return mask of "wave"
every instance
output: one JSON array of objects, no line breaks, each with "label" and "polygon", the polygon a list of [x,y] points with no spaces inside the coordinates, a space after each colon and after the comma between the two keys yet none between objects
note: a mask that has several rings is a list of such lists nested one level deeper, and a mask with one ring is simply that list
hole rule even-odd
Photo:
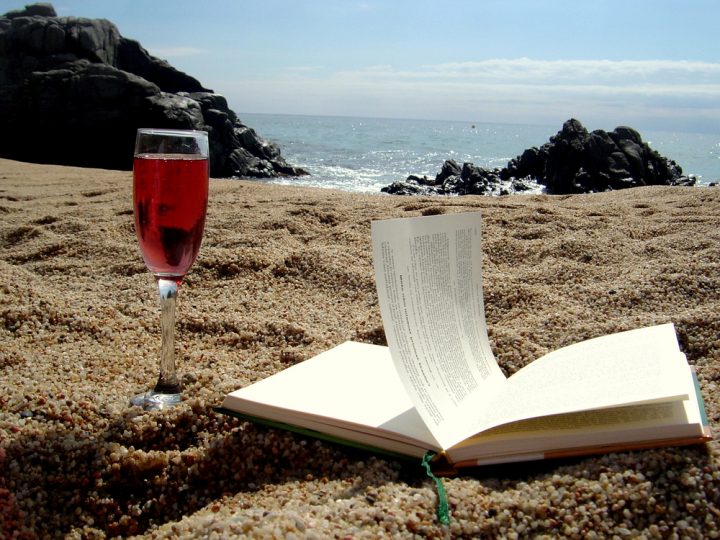
[{"label": "wave", "polygon": [[[485,168],[501,168],[527,148],[543,145],[560,127],[422,120],[247,114],[242,119],[265,138],[277,144],[286,160],[309,171],[312,176],[292,179],[276,179],[275,183],[323,187],[360,192],[378,192],[383,187],[406,179],[410,175],[435,177],[446,160],[453,159],[459,163],[470,162]],[[652,147],[681,166],[685,174],[695,174],[702,184],[720,180],[720,135],[691,133],[647,132],[640,134]]]}]

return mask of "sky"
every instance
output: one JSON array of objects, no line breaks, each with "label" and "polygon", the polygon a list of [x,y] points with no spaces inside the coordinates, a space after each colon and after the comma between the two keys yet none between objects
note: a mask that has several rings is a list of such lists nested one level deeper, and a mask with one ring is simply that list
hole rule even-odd
[{"label": "sky", "polygon": [[[611,129],[620,124],[642,129],[720,133],[720,43],[717,38],[720,18],[720,0],[202,0],[54,0],[57,15],[109,19],[124,37],[137,40],[150,52],[226,97],[235,112],[436,119],[559,126],[570,117],[578,118],[589,129]],[[0,0],[0,14],[29,2]]]}]

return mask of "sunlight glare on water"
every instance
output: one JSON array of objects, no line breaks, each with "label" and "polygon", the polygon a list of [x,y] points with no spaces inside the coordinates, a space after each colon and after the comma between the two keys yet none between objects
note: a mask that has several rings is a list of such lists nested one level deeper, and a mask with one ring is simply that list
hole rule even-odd
[{"label": "sunlight glare on water", "polygon": [[[470,162],[485,168],[501,168],[527,148],[541,146],[562,127],[445,121],[338,117],[258,114],[240,114],[240,119],[247,125],[255,129],[260,136],[277,144],[288,163],[305,168],[312,174],[307,177],[272,179],[274,183],[332,188],[350,191],[376,193],[393,182],[404,180],[410,175],[435,177],[446,160],[452,159],[459,163]],[[684,173],[701,176],[701,184],[720,179],[720,135],[659,132],[645,132],[640,135],[652,148],[681,165]]]}]

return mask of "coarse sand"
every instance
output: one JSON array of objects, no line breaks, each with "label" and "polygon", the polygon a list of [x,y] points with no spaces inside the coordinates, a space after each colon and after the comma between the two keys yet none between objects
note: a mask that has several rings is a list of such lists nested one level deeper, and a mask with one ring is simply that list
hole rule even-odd
[{"label": "coarse sand", "polygon": [[233,180],[212,180],[205,236],[199,256],[178,295],[177,353],[186,399],[178,408],[148,413],[127,406],[128,397],[153,385],[158,373],[159,309],[154,281],[142,262],[133,229],[131,173],[0,161],[0,537],[283,538],[326,538],[433,537],[714,538],[720,535],[720,456],[716,440],[701,446],[659,449],[480,469],[444,480],[452,515],[450,526],[441,526],[435,518],[436,490],[418,463],[395,460],[232,419],[213,411],[227,392],[258,380],[349,339],[384,343],[372,269],[369,222],[375,219],[480,210],[483,216],[484,289],[490,340],[502,369],[509,375],[547,351],[584,339],[646,325],[673,322],[689,362],[696,367],[711,426],[719,431],[720,411],[720,187],[652,187],[589,195],[428,198],[370,195]]}]

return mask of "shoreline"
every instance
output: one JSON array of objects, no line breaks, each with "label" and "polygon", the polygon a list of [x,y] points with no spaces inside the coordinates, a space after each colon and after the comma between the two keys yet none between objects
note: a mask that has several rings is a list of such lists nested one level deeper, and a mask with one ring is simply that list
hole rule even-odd
[{"label": "shoreline", "polygon": [[[314,174],[333,180],[345,174],[353,185],[364,186],[374,184],[372,177],[379,172],[383,185],[405,180],[409,175],[434,177],[446,159],[455,159],[459,162],[470,162],[485,168],[504,167],[514,157],[531,147],[539,147],[558,131],[560,125],[535,126],[506,123],[476,123],[476,129],[471,128],[473,122],[441,120],[334,117],[330,116],[306,116],[301,124],[292,115],[243,113],[239,115],[256,129],[278,144],[289,161],[299,163]],[[647,129],[635,126],[651,148],[672,159],[682,166],[684,174],[702,178],[699,183],[707,185],[713,181],[720,182],[720,168],[713,157],[717,154],[717,133],[697,132],[677,132]],[[430,132],[438,137],[435,145],[436,157],[434,161],[422,158],[422,164],[414,163],[397,169],[395,160],[389,162],[379,158],[384,165],[362,169],[363,161],[345,160],[337,156],[343,154],[352,155],[371,151],[396,150],[402,154],[418,146],[412,141],[411,132]],[[342,171],[326,170],[321,159],[323,155],[314,153],[312,141],[306,141],[304,129],[312,125],[319,133],[354,133],[355,128],[374,141],[368,146],[355,147],[347,154],[348,144],[341,140],[333,153],[334,163]],[[396,133],[399,138],[398,143],[387,143],[375,138],[376,132],[385,130]],[[588,129],[612,130],[617,126],[588,123]],[[498,137],[509,142],[496,146],[495,141]],[[392,176],[384,175],[385,169],[395,171]],[[468,140],[477,143],[467,145]]]},{"label": "shoreline", "polygon": [[[574,534],[710,537],[720,533],[720,453],[717,441],[720,417],[720,266],[720,190],[703,187],[646,187],[588,195],[501,197],[384,197],[323,188],[289,187],[252,180],[212,179],[205,237],[199,256],[178,296],[176,348],[187,399],[178,409],[143,415],[127,407],[127,398],[155,382],[159,349],[159,317],[153,282],[140,257],[134,234],[130,172],[29,164],[0,159],[0,449],[0,487],[12,494],[14,507],[0,506],[0,523],[7,527],[16,511],[25,512],[24,527],[41,535],[159,538],[274,534],[323,537],[436,536],[466,537]],[[453,518],[447,530],[435,521],[435,491],[421,467],[230,419],[212,411],[226,393],[310,357],[347,339],[381,343],[383,336],[372,274],[369,231],[373,219],[479,209],[483,213],[484,292],[490,339],[502,370],[510,374],[550,350],[601,334],[672,320],[684,351],[696,369],[715,439],[708,446],[660,449],[483,469],[445,481]]]},{"label": "shoreline", "polygon": [[[264,184],[281,188],[300,188],[315,189],[323,191],[336,191],[341,193],[363,195],[377,195],[397,197],[398,195],[385,193],[379,190],[374,191],[344,188],[336,186],[325,186],[321,184],[308,184],[308,180],[319,178],[309,174],[309,176],[261,178],[249,177],[210,177],[211,182],[230,181],[238,181],[253,184]],[[76,168],[78,172],[85,171],[102,171],[109,174],[131,174],[132,171],[127,171],[112,169],[99,169],[91,167],[37,163],[14,160],[0,157],[0,163],[14,164],[31,166],[50,167],[59,167],[70,170]],[[531,188],[527,191],[516,191],[505,194],[487,193],[487,197],[521,196],[522,197],[538,195],[542,196],[559,197],[570,196],[566,194],[555,194],[547,192],[545,186],[534,181],[527,181]],[[622,191],[654,187],[686,187],[709,188],[720,186],[720,177],[716,180],[702,180],[691,186],[640,186],[622,189]],[[434,194],[424,193],[416,195],[417,197],[442,198],[464,197],[468,195],[446,194]],[[508,188],[512,181],[505,181],[501,187]],[[593,195],[606,192],[597,192],[599,193],[575,194],[569,195]],[[698,178],[692,173],[688,176]]]}]

